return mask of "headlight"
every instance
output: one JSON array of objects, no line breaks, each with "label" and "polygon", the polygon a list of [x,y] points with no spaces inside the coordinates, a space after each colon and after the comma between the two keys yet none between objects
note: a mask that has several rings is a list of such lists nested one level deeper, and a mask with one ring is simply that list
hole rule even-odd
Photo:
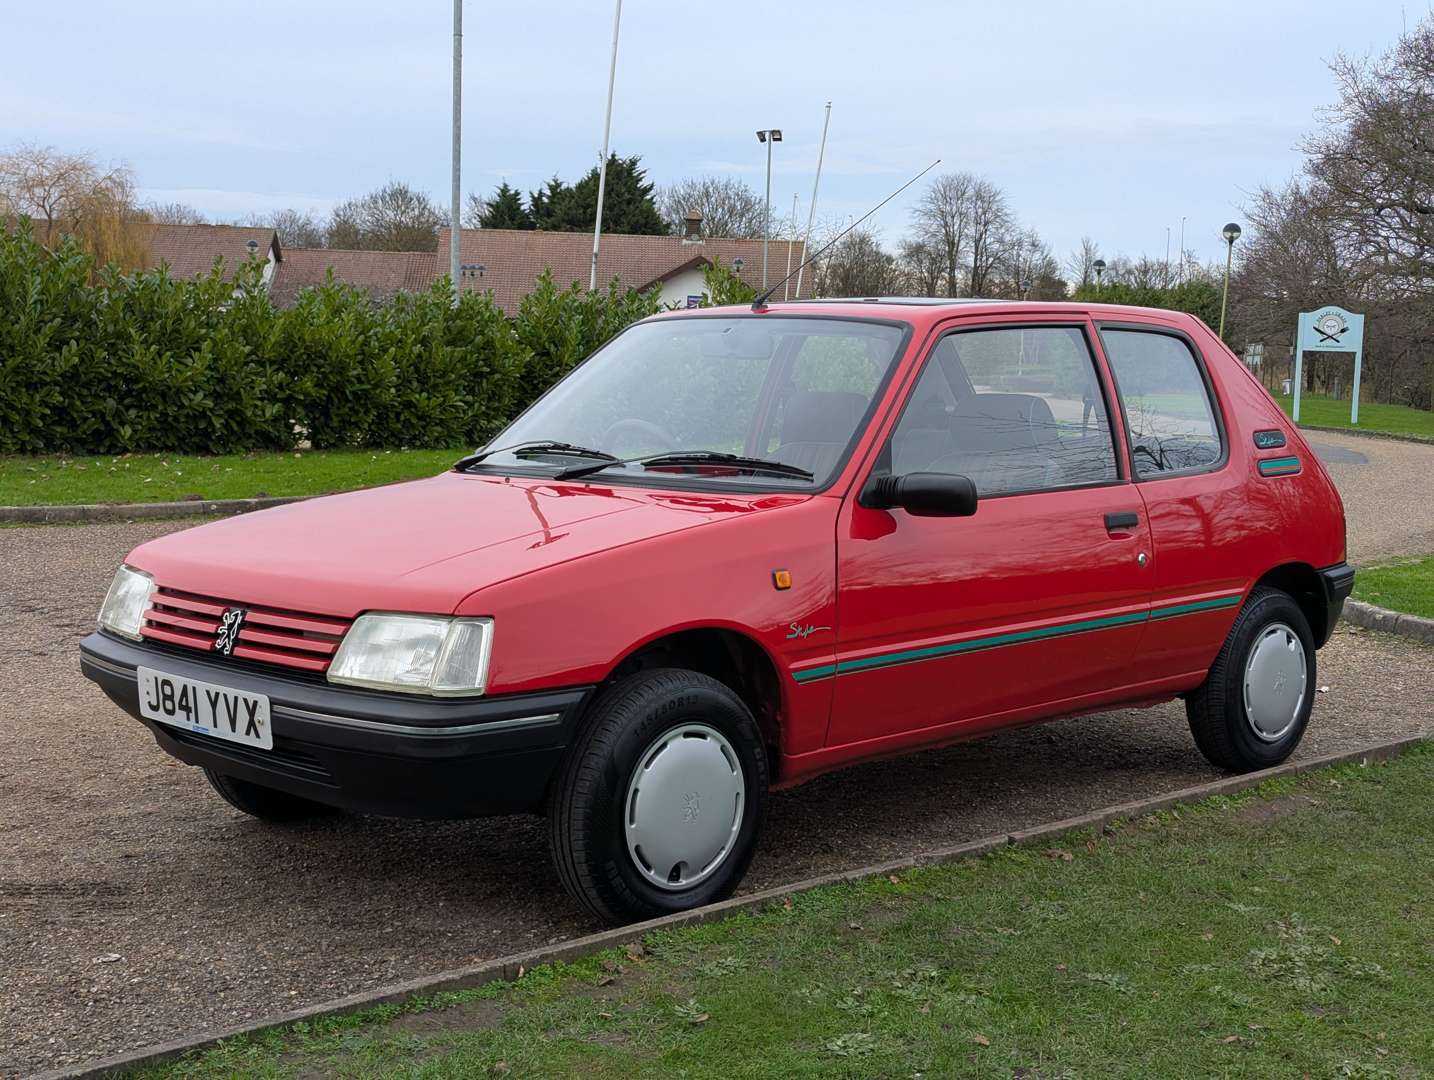
[{"label": "headlight", "polygon": [[103,602],[98,617],[98,623],[101,628],[134,640],[140,640],[140,630],[145,612],[155,588],[152,576],[123,564],[116,573]]},{"label": "headlight", "polygon": [[441,695],[475,695],[484,693],[493,633],[491,618],[457,618],[396,614],[364,614],[355,621],[343,639],[326,676],[331,682],[414,693]]}]

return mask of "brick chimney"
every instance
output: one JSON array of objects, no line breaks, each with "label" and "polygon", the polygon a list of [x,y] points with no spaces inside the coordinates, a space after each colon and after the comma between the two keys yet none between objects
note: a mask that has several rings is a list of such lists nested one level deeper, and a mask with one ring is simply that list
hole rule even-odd
[{"label": "brick chimney", "polygon": [[689,210],[685,216],[683,240],[684,243],[702,243],[703,239],[701,230],[703,218],[700,212],[695,210]]}]

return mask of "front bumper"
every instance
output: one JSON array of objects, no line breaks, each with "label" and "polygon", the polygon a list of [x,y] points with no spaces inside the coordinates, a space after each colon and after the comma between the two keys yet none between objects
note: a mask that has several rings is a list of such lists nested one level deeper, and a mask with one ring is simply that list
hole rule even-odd
[{"label": "front bumper", "polygon": [[1326,606],[1326,617],[1324,627],[1324,640],[1317,643],[1322,646],[1332,633],[1342,614],[1344,601],[1351,595],[1355,576],[1355,569],[1343,563],[1317,571],[1322,589],[1322,598]]},{"label": "front bumper", "polygon": [[[541,693],[467,699],[437,699],[333,686],[155,649],[95,631],[81,642],[81,671],[122,708],[150,729],[161,748],[179,760],[354,812],[412,818],[461,818],[539,810],[592,687],[580,687]],[[270,697],[274,748],[270,751],[247,747],[146,720],[139,715],[136,667],[141,665]]]}]

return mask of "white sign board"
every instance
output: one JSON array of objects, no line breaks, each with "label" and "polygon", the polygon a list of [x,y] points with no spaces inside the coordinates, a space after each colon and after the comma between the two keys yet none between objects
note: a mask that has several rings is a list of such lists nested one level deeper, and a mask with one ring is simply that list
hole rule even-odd
[{"label": "white sign board", "polygon": [[1364,328],[1364,315],[1349,312],[1337,306],[1330,306],[1309,312],[1301,312],[1298,317],[1293,393],[1293,420],[1298,423],[1300,415],[1300,399],[1302,387],[1302,356],[1305,351],[1349,352],[1354,354],[1354,373],[1351,400],[1351,424],[1357,424],[1362,364],[1362,348]]}]

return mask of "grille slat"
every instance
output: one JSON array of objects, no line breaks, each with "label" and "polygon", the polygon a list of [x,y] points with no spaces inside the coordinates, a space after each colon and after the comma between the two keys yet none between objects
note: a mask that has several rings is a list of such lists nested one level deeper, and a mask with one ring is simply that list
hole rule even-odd
[{"label": "grille slat", "polygon": [[245,623],[304,633],[340,637],[347,631],[349,624],[344,621],[322,619],[309,616],[301,617],[269,611],[251,610]]},{"label": "grille slat", "polygon": [[278,666],[319,675],[325,672],[350,623],[330,616],[249,606],[242,603],[161,588],[156,589],[140,633],[146,639],[212,652],[221,617],[228,608],[241,608],[247,612],[230,659]]},{"label": "grille slat", "polygon": [[213,620],[195,618],[159,608],[152,607],[146,616],[150,622],[211,636],[217,632],[218,623]]},{"label": "grille slat", "polygon": [[211,616],[216,619],[221,616],[227,605],[221,601],[202,598],[187,594],[160,589],[156,593],[154,602],[162,604],[166,607],[191,611]]},{"label": "grille slat", "polygon": [[202,650],[212,648],[213,635],[204,636],[165,628],[158,626],[147,625],[141,628],[141,637]]},{"label": "grille slat", "polygon": [[288,634],[273,633],[253,628],[246,623],[240,632],[238,639],[240,643],[271,646],[303,652],[310,652],[331,657],[338,647],[338,640],[324,639]]},{"label": "grille slat", "polygon": [[309,671],[318,672],[326,671],[330,662],[328,657],[305,656],[285,651],[268,649],[244,644],[241,634],[240,642],[233,651],[232,656],[239,659],[245,659],[265,663],[282,665]]}]

